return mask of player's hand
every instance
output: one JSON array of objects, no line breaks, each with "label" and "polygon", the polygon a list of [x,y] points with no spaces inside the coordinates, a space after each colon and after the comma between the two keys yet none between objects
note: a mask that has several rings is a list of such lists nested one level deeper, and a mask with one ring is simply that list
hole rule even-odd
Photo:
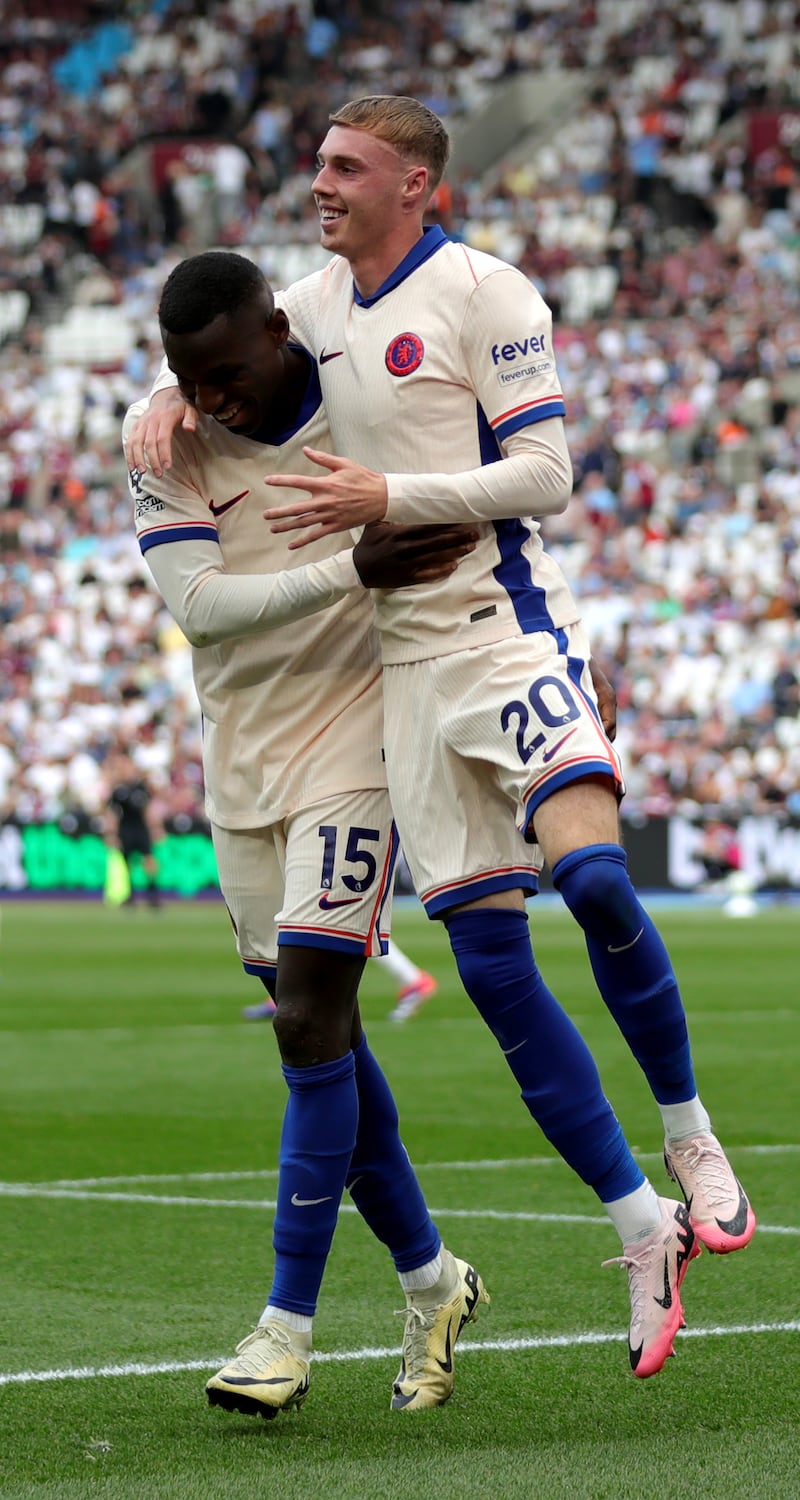
[{"label": "player's hand", "polygon": [[307,457],[328,472],[319,478],[307,475],[277,474],[265,476],[266,485],[277,488],[285,487],[306,492],[307,500],[298,499],[289,504],[269,508],[263,513],[275,534],[304,528],[304,535],[288,544],[291,551],[331,534],[362,526],[383,519],[388,501],[385,476],[343,458],[307,447],[302,450]]},{"label": "player's hand", "polygon": [[150,470],[158,477],[172,466],[172,436],[179,424],[186,432],[195,432],[197,424],[197,410],[184,399],[176,385],[163,388],[152,395],[148,409],[134,424],[125,442],[126,459],[130,470]]},{"label": "player's hand", "polygon": [[617,725],[617,699],[615,690],[611,683],[593,657],[589,659],[590,672],[598,703],[602,723],[605,731],[610,741],[615,740]]},{"label": "player's hand", "polygon": [[354,549],[354,560],[358,574],[365,587],[390,589],[442,579],[454,572],[462,558],[474,550],[479,534],[474,528],[458,525],[424,526],[395,526],[390,523],[378,522],[367,525]]}]

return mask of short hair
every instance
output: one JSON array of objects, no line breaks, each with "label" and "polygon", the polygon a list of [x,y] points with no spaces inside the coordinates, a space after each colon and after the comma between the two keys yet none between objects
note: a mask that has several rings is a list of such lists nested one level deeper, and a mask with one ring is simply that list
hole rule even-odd
[{"label": "short hair", "polygon": [[258,266],[244,255],[226,251],[209,251],[184,259],[172,271],[163,286],[158,308],[159,323],[166,332],[177,336],[199,331],[220,315],[231,316],[246,304],[260,298],[265,299],[271,313],[274,303],[271,287]]},{"label": "short hair", "polygon": [[429,170],[430,188],[434,189],[442,178],[450,153],[450,144],[447,132],[440,118],[419,100],[406,96],[380,95],[367,96],[350,101],[328,116],[330,123],[363,130],[391,144],[400,155],[409,159],[419,158]]}]

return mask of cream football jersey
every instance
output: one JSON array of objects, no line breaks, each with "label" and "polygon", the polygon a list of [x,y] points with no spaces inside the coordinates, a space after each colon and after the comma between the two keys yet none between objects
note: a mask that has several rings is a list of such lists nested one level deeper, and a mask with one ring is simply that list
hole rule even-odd
[{"label": "cream football jersey", "polygon": [[335,452],[389,475],[389,520],[400,522],[459,520],[480,523],[477,547],[444,582],[374,594],[385,663],[416,660],[575,622],[580,614],[560,569],[543,548],[537,516],[565,508],[573,482],[563,431],[564,404],[553,349],[551,314],[539,293],[521,272],[494,257],[449,240],[439,228],[430,228],[372,298],[361,298],[346,260],[337,256],[322,270],[288,288],[279,296],[296,336],[315,353]]},{"label": "cream football jersey", "polygon": [[[149,470],[129,476],[139,547],[171,612],[192,643],[194,676],[203,717],[203,751],[207,815],[223,828],[253,828],[276,822],[303,807],[338,793],[385,786],[379,646],[370,595],[357,581],[350,535],[330,537],[301,551],[289,552],[290,537],[274,535],[262,515],[269,496],[263,481],[266,473],[309,471],[302,444],[329,449],[331,440],[322,411],[316,371],[310,361],[309,387],[294,429],[265,442],[231,434],[209,417],[199,415],[196,434],[174,433],[172,467],[159,479]],[[122,438],[146,407],[145,400],[129,408]]]}]

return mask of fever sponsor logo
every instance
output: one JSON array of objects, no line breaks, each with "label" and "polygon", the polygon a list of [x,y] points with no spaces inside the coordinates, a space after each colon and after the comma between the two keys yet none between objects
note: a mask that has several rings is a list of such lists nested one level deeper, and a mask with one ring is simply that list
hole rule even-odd
[{"label": "fever sponsor logo", "polygon": [[522,339],[509,342],[501,346],[496,344],[492,346],[491,354],[493,363],[496,367],[502,363],[512,363],[521,358],[524,359],[537,354],[543,354],[547,352],[545,335],[530,335]]},{"label": "fever sponsor logo", "polygon": [[501,386],[509,386],[531,377],[552,372],[553,365],[551,360],[543,360],[536,363],[512,368],[499,370],[496,377],[498,382]]}]

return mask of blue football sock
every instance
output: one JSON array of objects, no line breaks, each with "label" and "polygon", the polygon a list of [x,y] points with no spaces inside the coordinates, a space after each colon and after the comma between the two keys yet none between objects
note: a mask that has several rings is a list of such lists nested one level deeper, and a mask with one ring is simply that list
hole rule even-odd
[{"label": "blue football sock", "polygon": [[640,902],[628,875],[625,851],[617,845],[600,844],[575,851],[558,861],[552,871],[553,882],[583,931],[596,982],[605,1003],[647,1079],[658,1104],[675,1104],[694,1098],[696,1090],[686,1019],[677,981],[663,940]]},{"label": "blue football sock", "polygon": [[353,1054],[349,1051],[342,1059],[306,1068],[281,1065],[289,1090],[281,1137],[278,1195],[273,1234],[275,1268],[269,1303],[294,1313],[314,1314],[358,1127],[358,1105]]},{"label": "blue football sock", "polygon": [[505,909],[481,908],[456,912],[444,919],[463,986],[496,1038],[521,1089],[522,1098],[534,1119],[565,1161],[607,1203],[639,1188],[644,1178],[629,1149],[610,1104],[603,1093],[596,1065],[582,1036],[546,986],[536,966],[529,939],[526,913]]},{"label": "blue football sock", "polygon": [[379,1064],[363,1038],[354,1050],[355,1070],[359,1109],[358,1131],[345,1184],[358,1211],[377,1238],[388,1247],[399,1274],[415,1269],[435,1259],[441,1243],[399,1133],[398,1111],[388,1083]]}]

